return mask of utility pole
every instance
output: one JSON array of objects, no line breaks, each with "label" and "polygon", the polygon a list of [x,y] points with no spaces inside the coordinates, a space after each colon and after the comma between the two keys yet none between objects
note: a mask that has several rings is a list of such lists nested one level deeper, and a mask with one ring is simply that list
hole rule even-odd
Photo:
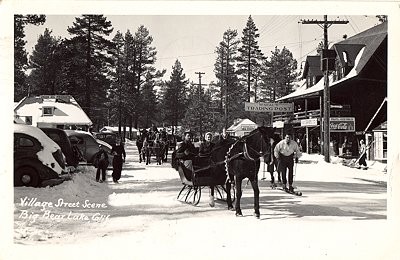
[{"label": "utility pole", "polygon": [[[195,72],[195,74],[198,74],[199,78],[198,90],[199,98],[199,109],[201,105],[202,89],[202,85],[201,80],[202,74],[206,74],[203,72]],[[203,116],[200,109],[199,110],[199,127],[200,137],[202,137],[202,124]]]},{"label": "utility pole", "polygon": [[[324,21],[312,20],[301,20],[302,24],[316,24],[321,27],[324,31],[324,49],[321,54],[321,67],[324,73],[324,89],[323,93],[324,107],[323,112],[324,116],[323,121],[323,149],[324,158],[326,162],[330,162],[329,148],[330,146],[330,101],[329,78],[329,70],[334,70],[329,66],[330,60],[328,49],[328,29],[331,25],[336,24],[346,24],[349,22],[344,20],[340,21],[338,20],[332,21],[328,21],[327,16],[328,15],[324,15]],[[320,127],[322,123],[320,120]],[[324,64],[324,58],[326,61]],[[322,106],[319,107],[322,109]]]}]

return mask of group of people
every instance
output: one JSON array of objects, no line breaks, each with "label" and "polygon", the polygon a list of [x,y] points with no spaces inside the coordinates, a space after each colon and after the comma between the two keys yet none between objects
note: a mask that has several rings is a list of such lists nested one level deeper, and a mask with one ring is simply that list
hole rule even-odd
[{"label": "group of people", "polygon": [[189,131],[184,133],[184,138],[175,153],[175,158],[182,160],[184,166],[191,171],[193,171],[193,158],[197,156],[202,157],[206,157],[210,155],[212,150],[216,143],[221,142],[227,138],[228,138],[228,134],[224,128],[222,133],[213,139],[213,135],[211,132],[207,132],[204,136],[204,140],[202,141],[198,150],[195,147],[192,141],[193,137],[193,133]]},{"label": "group of people", "polygon": [[267,167],[267,169],[271,176],[271,185],[276,186],[274,175],[275,168],[278,174],[278,182],[282,184],[282,188],[291,192],[294,192],[293,184],[294,178],[294,163],[298,163],[298,161],[301,156],[302,155],[298,144],[293,140],[288,133],[283,140],[278,140],[280,139],[278,135],[276,135],[270,139],[271,150],[270,157],[271,155],[270,162]]},{"label": "group of people", "polygon": [[[116,143],[112,147],[111,153],[113,154],[113,159],[112,164],[113,168],[112,177],[114,183],[118,183],[119,179],[121,178],[122,166],[125,161],[126,155],[125,149],[120,137],[116,137]],[[97,169],[96,174],[96,182],[104,182],[106,179],[106,173],[109,163],[109,158],[107,152],[99,144],[99,151],[96,155],[94,164]],[[101,173],[101,180],[100,177],[100,171]]]}]

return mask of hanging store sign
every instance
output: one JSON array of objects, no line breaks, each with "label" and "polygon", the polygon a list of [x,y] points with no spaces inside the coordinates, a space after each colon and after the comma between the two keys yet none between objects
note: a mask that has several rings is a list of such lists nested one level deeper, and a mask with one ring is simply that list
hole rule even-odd
[{"label": "hanging store sign", "polygon": [[257,103],[245,102],[245,111],[256,112],[293,112],[294,108],[294,107],[293,103]]},{"label": "hanging store sign", "polygon": [[254,124],[250,125],[251,124],[247,125],[241,125],[241,131],[251,131],[257,128],[257,125],[256,124],[252,125]]},{"label": "hanging store sign", "polygon": [[355,118],[353,117],[331,117],[330,120],[330,131],[333,132],[355,132]]},{"label": "hanging store sign", "polygon": [[317,126],[318,124],[318,120],[317,118],[313,118],[311,119],[302,119],[300,122],[302,127],[303,126]]},{"label": "hanging store sign", "polygon": [[273,127],[276,128],[284,128],[284,121],[275,121],[277,122],[273,122]]}]

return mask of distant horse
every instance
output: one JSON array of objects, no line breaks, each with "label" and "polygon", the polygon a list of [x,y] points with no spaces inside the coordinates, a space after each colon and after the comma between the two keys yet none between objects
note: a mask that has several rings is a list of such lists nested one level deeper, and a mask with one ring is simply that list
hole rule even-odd
[{"label": "distant horse", "polygon": [[[219,148],[215,147],[211,153],[211,159],[217,165],[211,169],[214,178],[227,178],[226,187],[228,209],[233,209],[232,201],[230,192],[231,190],[231,182],[235,184],[236,192],[236,202],[235,204],[236,216],[242,216],[242,212],[240,206],[240,202],[242,194],[242,189],[241,185],[244,178],[248,178],[253,189],[254,195],[254,214],[258,219],[260,216],[259,201],[258,173],[260,165],[260,157],[265,156],[268,164],[271,156],[266,156],[271,153],[271,147],[269,139],[274,133],[274,129],[269,127],[258,127],[258,128],[234,142],[228,141]],[[214,196],[214,190],[212,186],[211,195]],[[224,164],[218,163],[222,161],[226,162]]]},{"label": "distant horse", "polygon": [[150,164],[150,158],[151,150],[149,140],[148,142],[147,137],[145,137],[143,143],[141,151],[141,156],[143,157],[143,161],[147,164],[146,165]]},{"label": "distant horse", "polygon": [[143,142],[144,138],[143,140],[143,135],[140,136],[139,135],[136,141],[136,145],[139,153],[139,163],[143,162],[142,161],[142,158],[144,162],[144,159],[142,155]]},{"label": "distant horse", "polygon": [[162,164],[163,146],[162,142],[160,141],[158,137],[157,136],[153,143],[152,148],[152,152],[155,154],[156,158],[157,165],[161,165]]}]

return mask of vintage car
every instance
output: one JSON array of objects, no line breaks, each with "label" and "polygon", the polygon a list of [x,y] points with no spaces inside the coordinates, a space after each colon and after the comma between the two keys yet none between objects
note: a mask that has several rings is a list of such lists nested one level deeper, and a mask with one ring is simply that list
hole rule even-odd
[{"label": "vintage car", "polygon": [[97,139],[101,140],[107,143],[112,146],[116,144],[116,142],[117,134],[112,132],[101,132],[99,133],[93,133],[93,136]]},{"label": "vintage car", "polygon": [[77,157],[73,152],[72,146],[70,141],[67,135],[64,130],[56,128],[40,128],[43,132],[59,145],[62,151],[66,158],[66,162],[68,166],[72,166],[75,167],[77,166],[79,162]]},{"label": "vintage car", "polygon": [[29,186],[38,187],[42,181],[52,179],[58,179],[64,172],[66,174],[64,156],[59,145],[46,135],[43,131],[36,127],[28,125],[18,124],[14,124],[14,186]]},{"label": "vintage car", "polygon": [[98,153],[100,149],[99,146],[102,146],[104,150],[108,153],[109,161],[112,162],[111,147],[110,145],[103,141],[95,139],[91,133],[83,131],[77,130],[64,130],[66,133],[72,145],[78,147],[80,152],[85,160],[88,164],[93,164],[95,159],[96,154]]}]

